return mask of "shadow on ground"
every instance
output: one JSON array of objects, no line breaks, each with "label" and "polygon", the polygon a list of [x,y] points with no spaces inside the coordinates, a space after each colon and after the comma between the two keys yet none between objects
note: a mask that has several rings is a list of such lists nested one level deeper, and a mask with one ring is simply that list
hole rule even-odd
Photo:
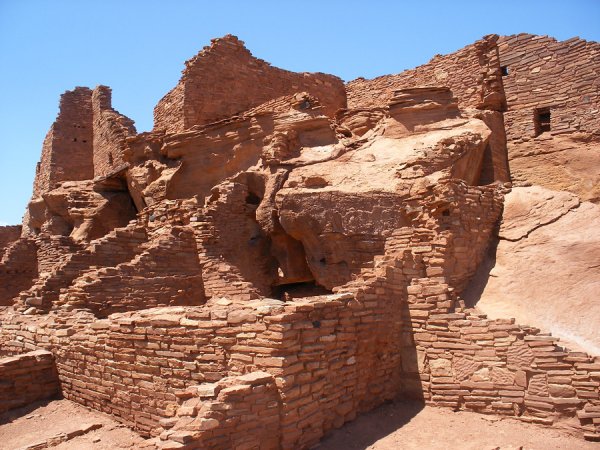
[{"label": "shadow on ground", "polygon": [[61,399],[63,397],[61,395],[57,395],[50,398],[32,403],[28,405],[5,412],[0,415],[0,425],[8,424],[22,417],[30,414],[34,411],[39,408],[47,405],[55,400]]},{"label": "shadow on ground", "polygon": [[398,399],[397,401],[389,402],[370,412],[359,416],[356,420],[347,424],[342,428],[331,433],[325,437],[317,448],[320,450],[363,450],[407,424],[424,408],[423,402],[411,400],[403,401]]}]

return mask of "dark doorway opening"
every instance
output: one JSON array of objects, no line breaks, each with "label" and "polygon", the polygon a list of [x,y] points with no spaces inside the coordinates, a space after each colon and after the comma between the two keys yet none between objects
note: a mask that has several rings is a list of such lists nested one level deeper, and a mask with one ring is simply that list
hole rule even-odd
[{"label": "dark doorway opening", "polygon": [[278,299],[287,301],[295,298],[299,298],[316,296],[332,294],[332,291],[327,289],[313,281],[302,282],[279,285],[273,288],[273,296]]},{"label": "dark doorway opening", "polygon": [[501,75],[504,77],[509,75],[509,71],[508,66],[501,66]]},{"label": "dark doorway opening", "polygon": [[551,131],[551,113],[550,108],[537,108],[534,113],[534,119],[535,135],[537,136],[545,132]]}]

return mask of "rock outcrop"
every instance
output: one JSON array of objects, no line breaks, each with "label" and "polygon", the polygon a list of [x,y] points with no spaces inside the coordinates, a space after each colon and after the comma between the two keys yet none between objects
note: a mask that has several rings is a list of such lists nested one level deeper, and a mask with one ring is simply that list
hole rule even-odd
[{"label": "rock outcrop", "polygon": [[[597,44],[577,40],[560,43],[541,37],[491,35],[451,55],[437,56],[426,65],[399,74],[345,84],[334,75],[287,72],[254,57],[235,36],[217,39],[187,63],[180,82],[156,105],[154,131],[137,134],[131,120],[111,108],[109,87],[78,88],[63,95],[59,114],[44,142],[33,193],[21,228],[0,228],[0,356],[12,356],[42,349],[53,353],[47,373],[57,373],[63,397],[110,414],[145,436],[154,448],[311,448],[329,431],[390,399],[413,396],[432,405],[510,416],[549,426],[568,421],[588,439],[600,440],[600,369],[597,296],[599,238],[591,226],[598,222],[597,193],[597,84],[591,75],[597,63]],[[554,331],[585,348],[570,350],[545,330]],[[581,72],[572,70],[571,50],[587,61]],[[567,75],[566,92],[559,73]],[[517,57],[532,48],[532,57]]]},{"label": "rock outcrop", "polygon": [[582,202],[575,195],[562,191],[551,191],[538,186],[527,188],[514,188],[506,197],[503,218],[499,233],[499,241],[495,251],[484,264],[471,293],[479,308],[493,318],[513,316],[520,322],[551,330],[556,335],[591,353],[600,354],[600,304],[596,301],[600,287],[600,267],[598,259],[600,252],[600,230],[592,225],[600,222],[600,207],[590,202]]}]

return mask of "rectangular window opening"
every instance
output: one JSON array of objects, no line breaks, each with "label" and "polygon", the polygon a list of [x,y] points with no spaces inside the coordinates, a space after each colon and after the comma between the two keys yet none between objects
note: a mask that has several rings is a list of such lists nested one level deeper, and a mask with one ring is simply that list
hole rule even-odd
[{"label": "rectangular window opening", "polygon": [[501,66],[501,75],[504,77],[509,75],[509,71],[508,66]]},{"label": "rectangular window opening", "polygon": [[545,132],[551,131],[551,113],[550,108],[540,108],[535,110],[534,117],[535,135],[537,136]]}]

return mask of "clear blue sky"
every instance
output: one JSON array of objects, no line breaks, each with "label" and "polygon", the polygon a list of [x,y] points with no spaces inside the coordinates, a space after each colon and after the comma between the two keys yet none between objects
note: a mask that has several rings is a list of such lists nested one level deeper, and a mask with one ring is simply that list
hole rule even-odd
[{"label": "clear blue sky", "polygon": [[293,1],[242,1],[70,0],[0,0],[0,223],[18,224],[31,194],[33,176],[44,136],[57,115],[59,94],[76,86],[110,85],[113,89],[113,106],[135,121],[138,131],[151,130],[153,107],[163,95],[177,83],[185,61],[194,55],[213,38],[229,33],[237,35],[255,55],[279,67],[296,71],[319,71],[335,74],[346,80],[395,73],[427,62],[433,55],[452,52],[490,33],[509,34],[523,32],[550,35],[562,40],[575,36],[600,42],[600,0],[438,1],[352,1],[301,0]]}]

